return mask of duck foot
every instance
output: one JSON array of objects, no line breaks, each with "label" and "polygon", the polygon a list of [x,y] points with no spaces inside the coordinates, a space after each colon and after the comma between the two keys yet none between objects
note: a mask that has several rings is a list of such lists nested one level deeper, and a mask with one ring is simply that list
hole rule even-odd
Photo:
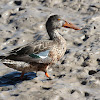
[{"label": "duck foot", "polygon": [[49,79],[47,80],[52,80],[52,79],[48,74],[46,71],[45,74]]}]

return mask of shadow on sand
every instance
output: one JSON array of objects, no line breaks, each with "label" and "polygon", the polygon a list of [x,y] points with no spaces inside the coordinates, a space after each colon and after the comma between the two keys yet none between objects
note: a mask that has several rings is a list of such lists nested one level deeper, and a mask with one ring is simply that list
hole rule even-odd
[{"label": "shadow on sand", "polygon": [[23,79],[20,79],[20,77],[21,73],[19,72],[12,72],[10,73],[0,77],[0,87],[12,85],[17,85],[15,84],[20,83],[24,81],[25,80],[30,80],[35,78],[36,77],[36,73],[33,72],[25,73]]}]

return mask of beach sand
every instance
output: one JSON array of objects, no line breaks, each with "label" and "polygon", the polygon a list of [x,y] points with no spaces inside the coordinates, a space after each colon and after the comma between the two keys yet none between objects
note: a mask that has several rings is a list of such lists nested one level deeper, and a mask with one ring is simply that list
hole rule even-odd
[{"label": "beach sand", "polygon": [[100,0],[44,0],[1,0],[0,3],[0,55],[5,55],[11,50],[15,48],[26,44],[32,41],[34,41],[42,39],[49,39],[49,37],[46,31],[45,26],[46,21],[50,15],[56,14],[60,15],[66,20],[75,24],[83,30],[76,31],[71,29],[67,29],[61,28],[61,32],[64,38],[66,39],[67,43],[67,49],[65,54],[63,58],[61,58],[59,62],[56,64],[50,67],[48,71],[49,75],[53,77],[52,81],[48,79],[43,72],[38,72],[37,77],[35,72],[26,73],[24,76],[23,80],[19,80],[21,73],[4,65],[0,62],[0,100],[100,100]]}]

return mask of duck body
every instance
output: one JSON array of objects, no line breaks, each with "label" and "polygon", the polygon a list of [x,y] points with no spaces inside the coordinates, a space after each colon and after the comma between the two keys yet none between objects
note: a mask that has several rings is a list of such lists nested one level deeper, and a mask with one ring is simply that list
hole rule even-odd
[{"label": "duck body", "polygon": [[63,57],[66,51],[66,40],[59,34],[58,30],[62,27],[69,28],[69,27],[74,29],[76,30],[80,30],[79,28],[75,26],[73,28],[73,25],[66,25],[66,23],[68,24],[67,22],[61,19],[60,18],[58,15],[52,15],[54,16],[49,16],[51,17],[47,20],[46,25],[46,27],[48,34],[50,38],[50,40],[41,40],[34,42],[32,42],[30,43],[15,49],[10,52],[9,52],[7,56],[0,56],[0,58],[3,63],[4,64],[9,67],[15,69],[19,71],[22,71],[21,79],[23,77],[24,73],[35,71],[38,72],[36,71],[41,71],[45,72],[45,74],[48,78],[49,76],[47,72],[48,67],[53,64],[57,63],[58,60]]},{"label": "duck body", "polygon": [[[25,46],[17,48],[17,50],[15,49],[11,52],[9,53],[11,54],[3,59],[2,60],[3,64],[4,64],[9,67],[15,69],[19,71],[22,71],[24,73],[35,71],[38,72],[36,71],[41,71],[45,72],[46,75],[47,71],[47,70],[50,64],[51,65],[57,63],[57,61],[59,61],[62,56],[63,58],[64,53],[65,55],[66,47],[66,40],[61,36],[58,37],[60,38],[57,38],[54,40],[41,41],[41,40],[36,43],[33,43],[33,42],[29,45],[28,43],[28,45],[24,47]],[[33,57],[29,55],[31,54],[35,54],[35,55],[42,52],[43,50],[44,54],[46,50],[47,52],[48,50],[48,57],[44,58],[45,59],[38,57],[40,56],[36,57]],[[46,46],[45,49],[45,50],[41,48],[44,48],[44,46]],[[41,44],[41,46],[38,46],[38,44]],[[20,52],[24,51],[23,52],[23,53]],[[49,75],[46,76],[49,77]],[[37,43],[37,47],[36,45]],[[36,50],[37,49],[39,50]]]}]

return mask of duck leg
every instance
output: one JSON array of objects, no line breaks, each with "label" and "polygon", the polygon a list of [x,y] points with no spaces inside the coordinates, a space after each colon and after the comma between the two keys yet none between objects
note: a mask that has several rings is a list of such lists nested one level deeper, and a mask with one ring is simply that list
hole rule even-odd
[{"label": "duck leg", "polygon": [[20,79],[23,79],[24,74],[23,70],[20,77]]},{"label": "duck leg", "polygon": [[46,66],[45,64],[44,70],[45,74],[49,79],[50,77],[47,72],[48,67],[48,63]]},{"label": "duck leg", "polygon": [[50,77],[46,71],[45,74],[49,79]]},{"label": "duck leg", "polygon": [[48,74],[46,71],[45,74],[49,79],[49,80],[53,80],[52,79]]}]

